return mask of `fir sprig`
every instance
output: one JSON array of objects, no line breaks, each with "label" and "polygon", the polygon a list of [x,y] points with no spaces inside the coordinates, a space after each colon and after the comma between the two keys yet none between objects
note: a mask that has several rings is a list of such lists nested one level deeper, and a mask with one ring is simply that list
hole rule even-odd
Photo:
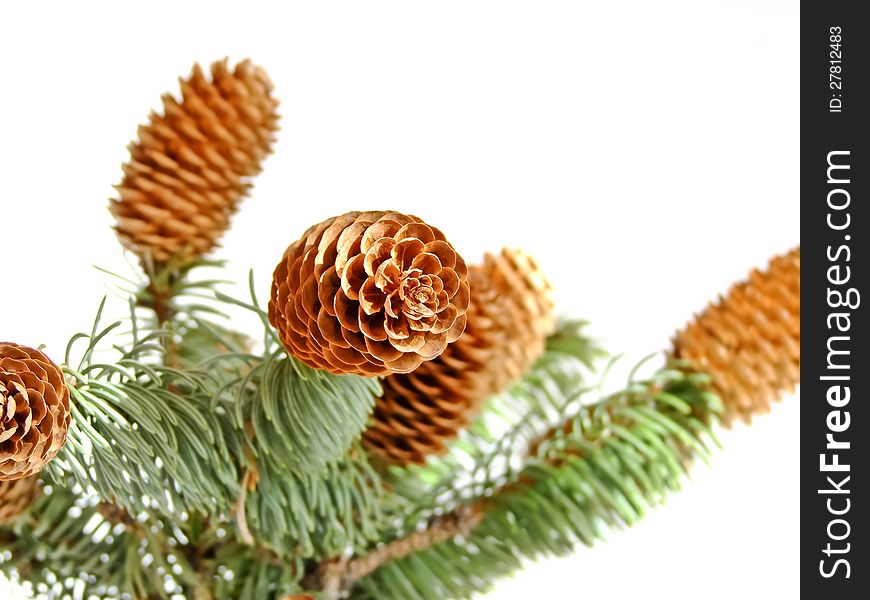
[{"label": "fir sprig", "polygon": [[390,561],[357,582],[350,597],[359,599],[398,598],[429,600],[470,597],[475,592],[488,590],[493,580],[520,567],[522,557],[566,554],[578,543],[591,544],[604,536],[605,527],[619,527],[636,522],[648,507],[659,503],[667,492],[678,489],[689,461],[707,456],[711,436],[709,426],[722,409],[719,399],[707,390],[707,376],[665,367],[649,380],[630,384],[627,389],[585,407],[537,441],[525,464],[512,481],[468,503],[484,516],[468,536],[453,538]]},{"label": "fir sprig", "polygon": [[[311,557],[364,547],[380,535],[385,498],[380,475],[369,465],[367,457],[356,445],[381,390],[378,380],[351,375],[337,375],[315,370],[286,355],[257,300],[252,272],[249,281],[251,299],[248,303],[220,293],[216,295],[221,302],[239,307],[258,316],[263,324],[264,354],[263,359],[251,357],[248,371],[226,385],[226,391],[233,395],[232,413],[234,425],[246,437],[251,492],[245,494],[242,517],[253,538],[283,557]],[[216,361],[223,362],[227,356],[217,356]]]},{"label": "fir sprig", "polygon": [[244,430],[250,423],[250,441],[258,456],[282,471],[289,470],[297,474],[316,473],[343,457],[364,428],[380,390],[379,380],[354,376],[338,376],[315,370],[287,356],[283,349],[270,349],[269,353],[240,381],[238,399],[234,405],[235,424]]},{"label": "fir sprig", "polygon": [[443,456],[432,456],[425,466],[394,467],[390,469],[388,484],[415,508],[411,514],[403,515],[403,527],[413,528],[437,513],[450,510],[469,498],[481,496],[507,481],[522,464],[522,458],[532,438],[553,424],[567,418],[570,411],[579,407],[580,392],[589,387],[595,363],[608,356],[597,342],[586,334],[587,322],[575,320],[563,320],[547,341],[546,350],[529,372],[505,392],[490,399],[480,415]]},{"label": "fir sprig", "polygon": [[228,510],[239,493],[239,460],[242,438],[230,425],[225,408],[212,402],[222,382],[207,371],[173,369],[153,360],[160,347],[156,342],[163,334],[160,330],[140,337],[141,326],[135,313],[131,314],[132,343],[128,346],[114,346],[121,356],[116,362],[104,363],[94,361],[96,349],[121,322],[101,328],[100,321],[104,305],[100,305],[91,334],[75,336],[68,347],[67,361],[70,365],[74,342],[81,340],[88,342],[76,369],[66,366],[72,399],[72,418],[67,443],[57,459],[50,464],[48,474],[58,485],[71,476],[84,490],[93,489],[102,499],[114,502],[132,511],[154,509],[179,518],[189,510],[215,514]]},{"label": "fir sprig", "polygon": [[[588,386],[588,367],[601,353],[577,322],[563,324],[534,368],[509,391],[491,400],[481,416],[445,457],[432,458],[426,466],[390,470],[386,484],[356,442],[380,390],[376,380],[316,372],[283,354],[254,296],[248,303],[213,292],[212,311],[187,310],[177,296],[170,329],[185,333],[175,348],[177,365],[166,366],[166,332],[142,317],[132,301],[128,344],[112,344],[119,357],[115,362],[98,362],[99,348],[115,338],[119,325],[95,326],[72,341],[65,370],[70,378],[74,409],[68,444],[43,476],[53,489],[14,525],[0,528],[0,540],[12,555],[3,568],[13,568],[39,586],[76,585],[104,597],[122,594],[252,600],[283,597],[313,588],[320,598],[336,599],[347,589],[353,598],[459,598],[488,588],[494,578],[518,568],[522,557],[567,553],[577,542],[589,544],[603,536],[606,527],[629,525],[681,483],[687,463],[708,453],[709,427],[721,407],[706,389],[706,377],[675,364],[659,370],[651,379],[630,383],[622,392],[585,404],[597,390]],[[47,527],[85,540],[85,526],[114,532],[92,545],[105,559],[60,550],[85,547],[63,542],[45,559],[23,551]],[[230,305],[243,306],[264,321],[263,348],[255,353],[248,338],[211,319]],[[73,349],[83,342],[80,361],[72,363]],[[83,509],[89,514],[87,523],[76,520]]]},{"label": "fir sprig", "polygon": [[124,594],[138,598],[167,598],[198,586],[196,574],[178,548],[167,543],[173,537],[172,530],[155,521],[130,519],[131,526],[109,519],[101,512],[103,507],[93,495],[83,494],[74,482],[68,481],[61,485],[48,485],[26,515],[7,526],[0,528],[0,542],[8,554],[0,560],[0,569],[14,579],[27,582],[38,597],[116,598]]}]

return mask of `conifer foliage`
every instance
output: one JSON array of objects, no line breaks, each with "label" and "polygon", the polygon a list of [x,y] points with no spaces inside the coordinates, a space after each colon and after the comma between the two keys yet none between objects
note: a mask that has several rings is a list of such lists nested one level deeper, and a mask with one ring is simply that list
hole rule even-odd
[{"label": "conifer foliage", "polygon": [[[252,273],[247,297],[227,293],[220,281],[206,274],[223,266],[207,257],[270,150],[276,119],[271,82],[246,60],[232,69],[218,61],[207,78],[197,66],[182,86],[183,99],[164,98],[164,112],[141,129],[112,209],[122,244],[138,256],[143,271],[122,319],[106,323],[104,299],[90,328],[72,336],[63,357],[11,342],[0,343],[0,570],[41,598],[89,598],[229,600],[465,599],[521,566],[522,559],[561,554],[603,538],[607,528],[630,525],[681,485],[692,462],[710,456],[717,420],[751,416],[799,381],[799,248],[757,273],[683,329],[659,367],[614,393],[601,394],[596,373],[606,355],[579,320],[555,320],[549,284],[540,267],[521,251],[505,250],[470,268],[440,229],[398,211],[355,211],[310,227],[280,258],[267,307],[260,305]],[[231,329],[226,313],[250,315],[263,325],[257,334]]]}]

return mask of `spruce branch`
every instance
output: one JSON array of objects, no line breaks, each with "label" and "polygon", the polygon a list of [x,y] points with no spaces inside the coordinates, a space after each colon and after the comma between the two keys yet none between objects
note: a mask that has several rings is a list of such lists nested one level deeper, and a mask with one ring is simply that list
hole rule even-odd
[{"label": "spruce branch", "polygon": [[[221,397],[226,378],[235,376],[242,364],[229,371],[192,366],[191,356],[211,356],[223,347],[213,340],[181,344],[186,363],[179,368],[168,367],[162,357],[166,350],[162,342],[168,334],[137,314],[135,300],[130,301],[129,344],[111,344],[118,358],[112,362],[98,362],[94,358],[123,323],[119,321],[103,328],[101,321],[105,303],[103,299],[89,334],[76,334],[67,347],[66,364],[73,365],[72,354],[78,343],[86,343],[76,367],[66,366],[73,403],[69,441],[56,462],[49,467],[48,476],[57,482],[71,476],[86,490],[92,490],[102,498],[132,511],[158,510],[179,518],[188,512],[224,513],[238,496],[244,437],[232,427],[227,397]],[[190,317],[202,310],[188,306],[174,314]],[[185,281],[178,286],[196,285]]]},{"label": "spruce branch", "polygon": [[161,272],[155,273],[149,272],[147,285],[142,290],[138,299],[138,305],[150,309],[154,312],[158,328],[162,328],[173,319],[177,311],[173,301],[174,284],[180,278],[176,271],[164,268]]},{"label": "spruce branch", "polygon": [[[264,349],[262,357],[244,356],[247,367],[226,384],[223,391],[231,396],[233,426],[244,435],[247,470],[236,507],[241,534],[248,543],[255,541],[281,556],[308,557],[339,552],[347,547],[360,548],[375,540],[382,529],[382,506],[386,497],[380,478],[356,443],[371,413],[380,385],[376,379],[350,375],[336,375],[313,369],[286,354],[258,303],[251,273],[249,280],[251,299],[248,303],[220,293],[215,296],[222,303],[239,307],[256,315],[264,325]],[[225,356],[202,364],[211,368],[224,362]]]},{"label": "spruce branch", "polygon": [[[321,551],[335,552],[344,547],[362,547],[375,539],[382,528],[379,520],[382,491],[379,477],[358,449],[348,455],[365,424],[379,389],[377,380],[320,373],[285,356],[267,330],[265,356],[248,354],[233,333],[201,318],[194,320],[198,338],[180,345],[183,363],[179,369],[162,365],[156,340],[164,333],[139,322],[133,309],[130,319],[132,342],[127,346],[114,346],[122,358],[113,363],[95,362],[95,350],[120,324],[101,327],[102,304],[91,333],[76,336],[66,357],[69,363],[75,342],[83,340],[88,344],[76,369],[68,368],[74,402],[70,441],[49,471],[54,480],[70,476],[103,499],[134,512],[145,510],[173,515],[175,521],[200,512],[222,519],[235,516],[239,533],[247,544],[266,545],[280,555],[312,556]],[[250,310],[258,311],[255,297]]]},{"label": "spruce branch", "polygon": [[174,549],[158,545],[159,535],[138,536],[130,534],[125,526],[114,524],[104,518],[94,498],[76,492],[74,486],[45,485],[41,496],[19,520],[7,526],[0,527],[0,546],[8,558],[0,560],[0,569],[14,580],[25,580],[40,597],[116,597],[125,592],[135,598],[170,598],[166,589],[184,591],[183,580],[188,573],[174,573],[167,560],[175,561]]},{"label": "spruce branch", "polygon": [[529,440],[556,423],[567,418],[571,410],[579,407],[579,398],[589,385],[595,364],[606,356],[606,352],[586,333],[587,323],[579,320],[562,320],[553,334],[548,338],[545,352],[519,381],[505,392],[490,399],[481,414],[443,456],[431,457],[425,466],[392,467],[387,474],[387,482],[399,496],[406,498],[413,507],[412,512],[400,517],[408,528],[428,519],[439,511],[450,510],[469,498],[482,496],[510,479],[521,466]]},{"label": "spruce branch", "polygon": [[331,600],[341,597],[341,592],[348,589],[358,580],[371,574],[388,562],[404,558],[415,552],[426,550],[435,545],[449,541],[459,536],[464,536],[471,532],[482,520],[484,514],[479,505],[472,505],[458,508],[445,515],[436,518],[425,528],[380,546],[368,554],[349,560],[343,557],[321,563],[318,569],[306,582],[309,587],[323,590],[323,600]]},{"label": "spruce branch", "polygon": [[[540,351],[553,322],[549,285],[535,263],[521,252],[505,251],[470,271],[439,229],[397,212],[352,212],[317,224],[288,248],[274,274],[268,312],[260,306],[249,275],[250,301],[222,294],[222,281],[201,274],[224,263],[201,258],[215,248],[272,146],[278,114],[266,73],[246,60],[231,68],[226,60],[212,64],[210,78],[198,65],[181,84],[181,97],[163,96],[163,112],[141,127],[110,208],[121,243],[141,261],[137,281],[126,278],[129,318],[105,325],[103,299],[91,329],[71,337],[62,369],[37,350],[6,344],[0,398],[8,426],[1,434],[7,458],[0,537],[0,571],[30,584],[37,597],[142,600],[358,600],[467,598],[531,558],[569,553],[578,543],[592,544],[612,529],[630,525],[681,485],[692,462],[709,456],[715,421],[750,417],[800,380],[800,248],[750,276],[678,334],[665,366],[609,396],[589,384],[589,372],[603,353],[578,321],[564,321]],[[262,344],[236,330],[226,314],[240,307],[263,323]],[[529,370],[514,386],[492,398],[470,426],[482,400]],[[375,462],[379,458],[419,464],[402,467]],[[20,470],[19,456],[37,459]],[[373,377],[392,375],[383,386]]]},{"label": "spruce branch", "polygon": [[532,558],[545,554],[566,554],[579,542],[589,545],[603,536],[604,526],[623,526],[635,523],[649,506],[659,503],[667,491],[678,489],[689,459],[708,456],[709,425],[721,411],[721,401],[707,390],[709,378],[702,374],[666,367],[644,382],[631,383],[625,390],[580,409],[576,414],[539,440],[520,471],[508,482],[485,495],[466,502],[463,507],[483,514],[479,523],[468,535],[436,541],[430,546],[382,564],[369,575],[361,577],[351,589],[351,598],[400,597],[410,599],[464,598],[488,588],[492,580],[519,567],[521,556]]},{"label": "spruce branch", "polygon": [[116,365],[87,365],[82,372],[67,369],[67,374],[77,382],[71,387],[73,409],[67,444],[47,471],[57,482],[71,475],[85,489],[93,489],[101,498],[119,503],[130,510],[157,509],[181,517],[187,510],[216,514],[225,511],[238,494],[238,458],[242,444],[240,436],[227,422],[226,409],[212,402],[214,385],[207,373],[181,372],[157,365],[146,365],[123,359]]},{"label": "spruce branch", "polygon": [[155,319],[153,329],[163,331],[164,363],[173,368],[195,365],[197,361],[219,354],[221,350],[228,350],[222,343],[231,339],[233,348],[251,347],[247,336],[210,322],[208,316],[228,317],[220,309],[215,297],[218,285],[230,283],[216,279],[200,278],[199,273],[204,270],[225,267],[225,261],[200,259],[193,261],[154,263],[146,255],[142,261],[146,282],[135,292],[134,305],[146,308],[153,312]]},{"label": "spruce branch", "polygon": [[158,535],[155,531],[155,525],[142,518],[137,519],[124,509],[106,502],[101,502],[96,505],[97,512],[109,523],[121,526],[127,535],[153,547],[163,557],[170,557],[169,563],[179,567],[171,569],[179,583],[184,585],[195,600],[211,600],[212,596],[207,580],[203,576],[199,563],[201,549],[195,544],[178,544],[178,534],[177,529],[168,536]]},{"label": "spruce branch", "polygon": [[176,285],[185,276],[175,266],[165,263],[156,263],[151,260],[150,254],[146,253],[142,258],[141,263],[147,279],[146,283],[136,296],[136,305],[153,311],[156,321],[156,329],[165,331],[165,335],[161,337],[164,348],[164,359],[166,365],[174,368],[178,366],[177,353],[178,355],[175,321],[178,309],[175,303]]},{"label": "spruce branch", "polygon": [[[163,361],[165,331],[142,319],[131,301],[130,343],[112,345],[120,358],[103,363],[95,358],[123,324],[101,325],[102,304],[93,328],[71,340],[65,370],[74,402],[68,444],[43,474],[47,493],[12,524],[0,527],[0,545],[9,552],[0,568],[26,579],[47,594],[82,588],[92,595],[166,599],[174,594],[199,600],[285,598],[461,598],[488,588],[494,578],[518,569],[522,558],[567,553],[579,543],[592,544],[610,528],[631,525],[681,483],[691,462],[708,456],[712,425],[723,410],[720,400],[710,392],[710,378],[684,361],[671,361],[646,380],[632,381],[620,392],[587,402],[599,390],[588,386],[588,368],[601,353],[578,322],[566,323],[549,339],[546,352],[518,384],[490,401],[483,414],[446,454],[421,467],[377,469],[357,441],[380,390],[377,380],[318,372],[285,355],[255,298],[244,303],[215,292],[215,281],[184,278],[174,296],[173,326],[181,333],[174,367]],[[250,339],[211,319],[230,305],[245,307],[264,322],[264,349],[253,353]],[[73,350],[85,343],[79,362],[72,361]],[[190,300],[201,292],[208,301]]]},{"label": "spruce branch", "polygon": [[246,494],[246,520],[257,543],[284,558],[312,558],[339,554],[350,548],[355,550],[365,548],[379,539],[382,532],[387,528],[386,513],[390,505],[390,496],[381,484],[380,477],[364,458],[364,454],[357,449],[345,458],[330,465],[316,475],[299,475],[291,472],[261,471],[257,489]]},{"label": "spruce branch", "polygon": [[248,372],[238,385],[238,398],[234,405],[237,428],[244,429],[250,425],[250,443],[263,463],[275,463],[275,467],[299,473],[316,473],[345,454],[365,426],[380,388],[378,380],[356,376],[338,376],[315,370],[287,356],[283,349],[274,348]]},{"label": "spruce branch", "polygon": [[265,549],[239,545],[226,531],[227,524],[215,522],[193,515],[179,523],[165,521],[145,512],[133,514],[115,504],[97,501],[91,494],[76,494],[74,485],[64,488],[49,485],[40,499],[32,505],[26,514],[11,524],[0,526],[0,569],[13,579],[20,578],[32,584],[37,593],[54,597],[81,597],[155,599],[185,598],[235,600],[260,600],[300,591],[299,579],[305,571],[300,559],[282,558]]}]

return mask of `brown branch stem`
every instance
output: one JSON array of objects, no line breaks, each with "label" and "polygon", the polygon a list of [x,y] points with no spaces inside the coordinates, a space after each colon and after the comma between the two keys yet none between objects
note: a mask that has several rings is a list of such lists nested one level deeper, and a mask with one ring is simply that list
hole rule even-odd
[{"label": "brown branch stem", "polygon": [[154,264],[143,261],[142,266],[149,281],[137,296],[137,305],[147,308],[153,311],[155,315],[158,329],[166,329],[167,335],[164,344],[166,354],[164,362],[167,366],[174,368],[178,366],[177,347],[172,330],[172,326],[176,311],[172,301],[174,294],[173,287],[180,275],[169,265],[164,263]]},{"label": "brown branch stem", "polygon": [[339,598],[358,580],[370,574],[388,562],[403,558],[413,553],[424,550],[436,544],[469,534],[483,520],[484,512],[482,503],[476,503],[460,507],[445,515],[434,519],[426,529],[414,532],[406,536],[392,541],[379,547],[368,554],[352,558],[338,557],[323,562],[307,583],[313,588],[322,590],[324,600],[333,600]]}]

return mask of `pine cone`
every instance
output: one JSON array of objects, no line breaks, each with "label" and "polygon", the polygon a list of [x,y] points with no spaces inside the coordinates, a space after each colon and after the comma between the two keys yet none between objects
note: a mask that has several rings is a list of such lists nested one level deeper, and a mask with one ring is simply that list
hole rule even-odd
[{"label": "pine cone", "polygon": [[289,353],[310,366],[339,374],[348,373],[371,376],[410,371],[442,353],[464,330],[469,299],[466,265],[438,229],[427,225],[417,218],[393,212],[352,212],[325,221],[309,229],[302,238],[289,246],[275,270],[269,309],[269,319]]},{"label": "pine cone", "polygon": [[390,462],[401,464],[423,464],[427,456],[442,453],[476,413],[484,400],[502,391],[527,371],[544,350],[546,338],[552,331],[554,324],[549,284],[534,261],[522,252],[504,249],[500,255],[486,255],[483,265],[469,268],[472,298],[467,314],[468,320],[465,333],[436,359],[422,364],[413,373],[390,375],[383,380],[383,396],[377,401],[371,424],[362,439],[371,452]]},{"label": "pine cone", "polygon": [[725,404],[724,422],[728,423],[736,417],[748,422],[755,413],[769,411],[769,404],[784,392],[792,391],[800,381],[800,246],[785,255],[773,258],[765,271],[754,270],[747,281],[735,285],[726,296],[710,306],[676,336],[673,342],[673,357],[690,361],[697,368],[711,374],[713,387]]},{"label": "pine cone", "polygon": [[0,481],[0,525],[10,522],[29,508],[38,497],[40,492],[38,483],[39,477],[35,475],[7,481]]},{"label": "pine cone", "polygon": [[138,129],[139,140],[129,147],[131,158],[123,167],[124,177],[117,189],[120,197],[110,202],[110,210],[116,219],[116,230],[122,245],[142,257],[148,253],[155,262],[192,260],[214,248],[229,224],[229,219],[251,186],[248,180],[260,171],[260,163],[270,153],[277,121],[277,100],[271,97],[272,85],[264,71],[246,60],[229,70],[227,60],[213,63],[211,82],[205,77],[199,65],[195,65],[190,78],[181,81],[182,101],[178,101],[169,94],[163,96],[164,115],[151,114],[149,124]]},{"label": "pine cone", "polygon": [[53,458],[65,443],[70,417],[69,391],[65,383],[61,369],[40,351],[27,347],[8,342],[0,342],[0,481],[24,478],[41,470],[46,463]]}]

